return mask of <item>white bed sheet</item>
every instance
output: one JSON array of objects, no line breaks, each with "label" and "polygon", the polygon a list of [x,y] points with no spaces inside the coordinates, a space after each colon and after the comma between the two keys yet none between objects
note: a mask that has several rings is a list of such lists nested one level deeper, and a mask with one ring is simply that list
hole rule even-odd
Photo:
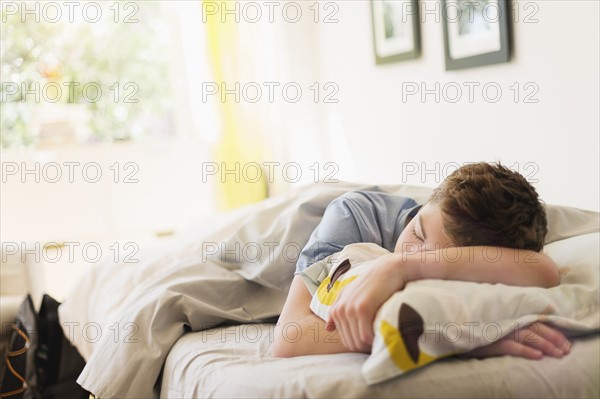
[{"label": "white bed sheet", "polygon": [[367,356],[363,354],[314,355],[283,359],[269,357],[270,342],[273,335],[273,323],[223,327],[184,335],[172,348],[163,370],[161,398],[363,398],[367,397],[388,398],[480,398],[504,397],[535,398],[596,398],[600,396],[598,373],[600,366],[600,335],[596,334],[575,338],[569,355],[559,359],[547,357],[538,361],[507,356],[482,359],[446,359],[380,384],[369,386],[362,379],[361,368]]}]

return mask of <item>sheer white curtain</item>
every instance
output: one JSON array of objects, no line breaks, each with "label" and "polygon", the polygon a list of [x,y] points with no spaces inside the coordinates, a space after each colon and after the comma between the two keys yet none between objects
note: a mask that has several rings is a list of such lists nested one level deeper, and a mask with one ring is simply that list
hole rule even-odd
[{"label": "sheer white curtain", "polygon": [[[336,90],[334,78],[322,79],[319,72],[318,25],[315,21],[315,2],[278,2],[269,15],[269,2],[258,1],[253,10],[243,10],[245,2],[229,2],[225,14],[222,2],[179,2],[183,57],[186,61],[186,86],[190,123],[193,129],[212,143],[218,143],[224,130],[223,122],[218,119],[219,109],[225,101],[234,107],[240,136],[260,143],[260,163],[269,182],[270,195],[289,189],[293,185],[310,183],[324,178],[328,171],[324,169],[324,163],[332,161],[329,136],[335,132],[343,135],[341,123],[335,116],[334,103],[324,102],[324,97]],[[235,43],[223,50],[227,55],[226,78],[224,82],[216,82],[211,65],[206,22],[210,18],[224,19],[234,25]],[[297,6],[301,9],[302,18],[289,18],[283,11],[288,3],[293,3],[288,14],[293,16]],[[219,94],[210,94],[215,88],[213,84],[219,85]],[[257,19],[256,10],[263,14]],[[239,96],[237,100],[232,91],[236,91]]]}]

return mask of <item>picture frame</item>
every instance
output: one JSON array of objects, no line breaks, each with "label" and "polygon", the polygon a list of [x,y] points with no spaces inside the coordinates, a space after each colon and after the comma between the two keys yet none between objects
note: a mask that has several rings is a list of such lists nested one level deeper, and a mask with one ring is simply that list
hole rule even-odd
[{"label": "picture frame", "polygon": [[419,58],[420,49],[419,13],[418,0],[371,0],[374,54],[377,65]]},{"label": "picture frame", "polygon": [[442,14],[446,70],[455,70],[508,62],[510,57],[509,46],[508,17],[509,19],[507,0],[479,0],[475,3],[471,0],[442,0]]}]

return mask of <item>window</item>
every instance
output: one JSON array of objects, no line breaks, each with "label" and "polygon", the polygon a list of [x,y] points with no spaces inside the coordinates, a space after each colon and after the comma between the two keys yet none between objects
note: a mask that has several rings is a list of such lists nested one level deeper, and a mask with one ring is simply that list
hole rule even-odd
[{"label": "window", "polygon": [[0,125],[2,131],[1,146],[7,148],[62,143],[89,143],[101,141],[128,140],[143,137],[174,135],[177,129],[177,105],[182,102],[176,98],[177,79],[181,79],[181,31],[177,29],[179,9],[159,1],[25,2],[2,2],[2,20],[0,48],[2,84],[0,90],[2,109]]}]

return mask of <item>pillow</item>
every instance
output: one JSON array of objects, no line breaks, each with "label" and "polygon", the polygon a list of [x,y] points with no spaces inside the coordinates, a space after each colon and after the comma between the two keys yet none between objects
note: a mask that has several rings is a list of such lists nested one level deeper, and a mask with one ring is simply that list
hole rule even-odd
[{"label": "pillow", "polygon": [[389,253],[389,251],[373,243],[358,243],[348,245],[341,251],[327,257],[304,270],[300,275],[304,281],[313,297],[309,306],[313,312],[324,320],[327,320],[330,307],[334,302],[341,291],[345,287],[361,274],[368,272],[370,266],[373,260],[381,256]]},{"label": "pillow", "polygon": [[[560,267],[561,285],[549,289],[443,280],[423,280],[412,282],[385,302],[379,310],[374,321],[375,337],[371,354],[363,365],[362,374],[368,384],[378,383],[426,365],[434,361],[492,343],[536,321],[544,321],[561,328],[571,336],[600,330],[599,297],[600,234],[593,233],[557,241],[544,248]],[[359,275],[368,272],[369,263],[388,251],[371,244],[351,244],[342,251],[310,267],[301,275],[313,295],[310,308],[322,318],[327,319],[329,308],[339,293]]]}]

